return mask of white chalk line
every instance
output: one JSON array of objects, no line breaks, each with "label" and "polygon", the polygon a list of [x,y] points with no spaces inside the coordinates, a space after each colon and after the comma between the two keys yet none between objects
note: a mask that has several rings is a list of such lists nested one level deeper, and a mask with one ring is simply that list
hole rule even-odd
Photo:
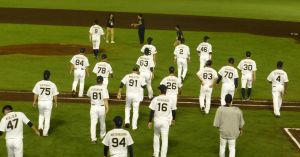
[{"label": "white chalk line", "polygon": [[300,144],[298,140],[291,134],[289,130],[291,129],[296,130],[300,130],[300,128],[284,128],[285,131],[289,136],[295,143],[300,150]]}]

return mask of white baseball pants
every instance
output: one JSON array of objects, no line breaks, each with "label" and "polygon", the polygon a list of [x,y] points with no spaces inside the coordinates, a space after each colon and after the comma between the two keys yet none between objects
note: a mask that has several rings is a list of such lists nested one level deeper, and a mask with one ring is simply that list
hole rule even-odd
[{"label": "white baseball pants", "polygon": [[[155,120],[154,123],[154,137],[153,141],[154,157],[159,157],[159,151],[160,153],[160,157],[167,157],[168,145],[169,125],[170,127],[169,122],[168,120]],[[162,140],[161,151],[160,149],[160,135]]]},{"label": "white baseball pants", "polygon": [[92,45],[94,50],[99,50],[100,46],[100,37],[95,38],[97,37],[93,37],[92,41]]},{"label": "white baseball pants", "polygon": [[52,108],[53,104],[52,101],[40,101],[38,102],[39,116],[39,124],[38,128],[43,130],[43,134],[44,136],[48,136],[48,132],[50,127],[50,123]]},{"label": "white baseball pants", "polygon": [[229,151],[229,157],[235,157],[235,153],[236,151],[235,147],[236,143],[236,139],[229,140],[227,139],[223,139],[221,136],[220,138],[220,145],[219,156],[221,157],[225,157],[225,151],[227,143],[228,143]]},{"label": "white baseball pants", "polygon": [[140,75],[143,79],[144,77],[147,86],[148,94],[149,99],[153,98],[153,90],[151,85],[152,79],[152,73],[145,72],[141,72]]},{"label": "white baseball pants", "polygon": [[[171,98],[175,104],[175,105],[177,109],[177,102],[178,96],[174,94],[167,94],[170,98],[171,96]],[[171,125],[172,123],[173,117],[171,113],[169,124]]]},{"label": "white baseball pants", "polygon": [[85,70],[80,69],[76,69],[75,71],[74,69],[74,80],[72,86],[72,91],[76,91],[78,82],[80,81],[79,93],[78,96],[81,97],[83,96],[84,89],[85,77]]},{"label": "white baseball pants", "polygon": [[225,98],[226,95],[228,94],[232,95],[232,98],[234,98],[235,88],[234,84],[228,84],[224,83],[222,84],[221,95],[221,104],[222,106],[226,105]]},{"label": "white baseball pants", "polygon": [[187,61],[186,59],[179,59],[177,60],[178,74],[178,78],[181,78],[182,76],[183,80],[186,76],[188,68]]},{"label": "white baseball pants", "polygon": [[106,132],[106,125],[105,120],[106,116],[105,111],[105,107],[103,106],[98,106],[92,105],[90,111],[91,126],[90,127],[91,139],[92,141],[96,141],[97,140],[96,135],[96,128],[99,118],[100,126],[100,135],[101,139],[105,136]]},{"label": "white baseball pants", "polygon": [[272,86],[272,90],[273,104],[274,114],[278,116],[280,116],[280,110],[282,103],[282,97],[284,90],[284,86],[282,85],[275,85],[277,86]]},{"label": "white baseball pants", "polygon": [[212,88],[211,88],[207,85],[203,85],[205,86],[201,86],[199,100],[200,108],[204,107],[205,109],[205,113],[208,114],[210,110],[211,102]]},{"label": "white baseball pants", "polygon": [[241,82],[241,88],[246,88],[247,85],[248,88],[252,88],[252,84],[253,80],[252,82],[253,78],[252,80],[252,75],[242,75]]},{"label": "white baseball pants", "polygon": [[126,99],[125,112],[125,124],[130,124],[130,117],[131,105],[132,103],[133,111],[132,124],[132,128],[133,130],[137,129],[137,123],[139,115],[139,110],[140,98],[135,94],[131,94],[129,95],[130,94],[126,95]]},{"label": "white baseball pants", "polygon": [[6,139],[6,143],[8,155],[8,157],[23,157],[23,140],[21,139]]},{"label": "white baseball pants", "polygon": [[203,69],[206,64],[206,62],[210,59],[206,57],[199,57],[200,64],[199,71],[200,69],[201,71],[202,67]]}]

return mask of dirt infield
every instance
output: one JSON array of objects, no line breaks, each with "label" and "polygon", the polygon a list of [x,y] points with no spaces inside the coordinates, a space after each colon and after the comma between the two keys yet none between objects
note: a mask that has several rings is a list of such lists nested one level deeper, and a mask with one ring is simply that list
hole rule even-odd
[{"label": "dirt infield", "polygon": [[[86,48],[87,52],[92,52],[92,50],[91,46],[85,45],[65,44],[27,44],[23,45],[14,45],[4,46],[0,46],[0,55],[19,54],[39,55],[48,55],[46,56],[53,55],[73,55],[80,51],[78,50],[81,48]],[[100,49],[100,52],[104,51],[104,49]]]},{"label": "dirt infield", "polygon": [[[145,13],[144,16],[146,28],[153,29],[173,30],[175,25],[180,24],[184,30],[195,31],[227,32],[240,32],[247,33],[270,36],[286,37],[300,40],[299,35],[291,35],[292,32],[299,32],[300,26],[300,22],[295,22],[275,21],[269,20],[247,19],[238,18],[218,17],[198,16],[178,15],[156,14]],[[81,26],[90,26],[95,19],[99,19],[100,25],[105,26],[105,19],[109,12],[95,11],[63,10],[55,9],[36,9],[14,8],[0,8],[0,23],[36,24],[49,25]],[[130,24],[136,21],[136,13],[116,12],[115,15],[116,23],[116,27],[121,28],[130,28]]]},{"label": "dirt infield", "polygon": [[300,152],[300,128],[283,128],[284,133],[289,137],[291,142],[293,142],[293,143],[298,149]]}]

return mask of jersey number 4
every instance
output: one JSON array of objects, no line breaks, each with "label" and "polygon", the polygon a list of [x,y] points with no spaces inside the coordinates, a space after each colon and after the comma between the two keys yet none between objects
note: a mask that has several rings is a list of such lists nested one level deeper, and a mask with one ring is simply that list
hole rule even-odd
[{"label": "jersey number 4", "polygon": [[[18,123],[18,119],[12,119],[14,120],[10,120],[7,125],[7,129],[9,129],[13,130],[13,129],[17,128]],[[14,126],[13,124],[14,121]]]},{"label": "jersey number 4", "polygon": [[113,142],[112,146],[114,147],[118,147],[120,145],[124,147],[125,147],[126,143],[125,142],[125,138],[124,137],[120,140],[120,142],[118,138],[112,138],[112,144]]}]

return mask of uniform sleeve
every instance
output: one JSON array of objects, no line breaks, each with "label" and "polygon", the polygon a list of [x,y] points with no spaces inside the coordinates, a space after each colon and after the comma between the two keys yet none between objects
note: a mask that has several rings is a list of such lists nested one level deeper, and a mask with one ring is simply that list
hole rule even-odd
[{"label": "uniform sleeve", "polygon": [[127,74],[121,81],[122,82],[120,83],[127,84],[128,76]]},{"label": "uniform sleeve", "polygon": [[91,35],[93,33],[93,29],[92,28],[94,27],[90,27],[89,32]]},{"label": "uniform sleeve", "polygon": [[36,83],[36,85],[34,87],[32,92],[37,95],[39,95],[38,83]]},{"label": "uniform sleeve", "polygon": [[153,59],[150,59],[149,62],[149,67],[151,68],[155,67]]},{"label": "uniform sleeve", "polygon": [[100,35],[104,35],[105,34],[102,27],[100,27],[100,31],[101,29],[100,34]]},{"label": "uniform sleeve", "polygon": [[202,52],[201,51],[201,44],[199,44],[196,49],[196,51]]},{"label": "uniform sleeve", "polygon": [[239,78],[239,75],[237,69],[233,70],[235,71],[235,75],[234,78]]},{"label": "uniform sleeve", "polygon": [[53,83],[53,96],[57,96],[59,93],[56,85]]},{"label": "uniform sleeve", "polygon": [[257,68],[256,63],[257,62],[253,61],[253,71],[257,71]]},{"label": "uniform sleeve", "polygon": [[287,73],[285,73],[284,76],[284,81],[285,83],[289,82]]},{"label": "uniform sleeve", "polygon": [[210,43],[208,47],[208,52],[210,53],[214,52],[212,50],[212,45]]},{"label": "uniform sleeve", "polygon": [[166,85],[166,79],[164,78],[160,83],[160,85]]},{"label": "uniform sleeve", "polygon": [[98,68],[97,64],[96,64],[93,69],[93,73],[98,74]]},{"label": "uniform sleeve", "polygon": [[218,79],[218,74],[214,69],[213,73],[213,77],[214,79]]},{"label": "uniform sleeve", "polygon": [[136,62],[136,65],[140,66],[140,57],[139,57]]},{"label": "uniform sleeve", "polygon": [[242,71],[243,67],[242,61],[240,61],[237,67],[240,71],[241,69]]},{"label": "uniform sleeve", "polygon": [[219,107],[216,112],[214,120],[213,126],[218,127],[220,127],[220,107]]},{"label": "uniform sleeve", "polygon": [[5,132],[5,126],[4,122],[5,124],[3,117],[0,123],[0,130],[1,132]]},{"label": "uniform sleeve", "polygon": [[106,88],[103,92],[103,99],[109,99],[109,94],[107,89]]},{"label": "uniform sleeve", "polygon": [[126,137],[127,145],[129,146],[133,144],[134,144],[134,142],[129,132],[128,132]]},{"label": "uniform sleeve", "polygon": [[106,134],[106,135],[103,140],[102,142],[105,146],[109,146],[110,145],[110,141],[109,134]]},{"label": "uniform sleeve", "polygon": [[169,99],[171,100],[171,110],[177,110],[176,104],[174,100],[173,102],[173,99]]},{"label": "uniform sleeve", "polygon": [[175,47],[175,48],[173,53],[176,57],[178,53],[178,47]]},{"label": "uniform sleeve", "polygon": [[86,56],[85,58],[85,67],[88,67],[90,65],[88,60]]},{"label": "uniform sleeve", "polygon": [[112,74],[113,74],[113,70],[110,64],[109,66],[109,70],[110,68],[109,73]]},{"label": "uniform sleeve", "polygon": [[90,87],[87,92],[87,96],[90,97],[91,97],[91,87]]},{"label": "uniform sleeve", "polygon": [[76,60],[75,56],[73,56],[70,61],[70,63],[74,65],[75,64],[75,60]]},{"label": "uniform sleeve", "polygon": [[183,84],[182,86],[182,83],[180,79],[177,79],[178,88],[182,88]]},{"label": "uniform sleeve", "polygon": [[149,106],[150,109],[155,111],[156,109],[156,98],[154,98],[151,102]]},{"label": "uniform sleeve", "polygon": [[19,114],[21,115],[22,121],[24,124],[28,124],[30,121],[26,116],[24,113]]},{"label": "uniform sleeve", "polygon": [[145,47],[145,45],[143,45],[143,47],[141,49],[141,53],[144,53]]},{"label": "uniform sleeve", "polygon": [[156,54],[157,52],[157,50],[155,46],[153,46],[153,48],[152,52],[153,50],[152,54]]},{"label": "uniform sleeve", "polygon": [[187,54],[189,57],[190,53],[190,49],[187,45]]},{"label": "uniform sleeve", "polygon": [[223,76],[223,66],[218,72],[219,75]]},{"label": "uniform sleeve", "polygon": [[202,70],[199,70],[196,74],[197,76],[202,78]]},{"label": "uniform sleeve", "polygon": [[273,72],[272,72],[268,75],[267,79],[268,81],[272,81],[274,79],[272,78]]}]

